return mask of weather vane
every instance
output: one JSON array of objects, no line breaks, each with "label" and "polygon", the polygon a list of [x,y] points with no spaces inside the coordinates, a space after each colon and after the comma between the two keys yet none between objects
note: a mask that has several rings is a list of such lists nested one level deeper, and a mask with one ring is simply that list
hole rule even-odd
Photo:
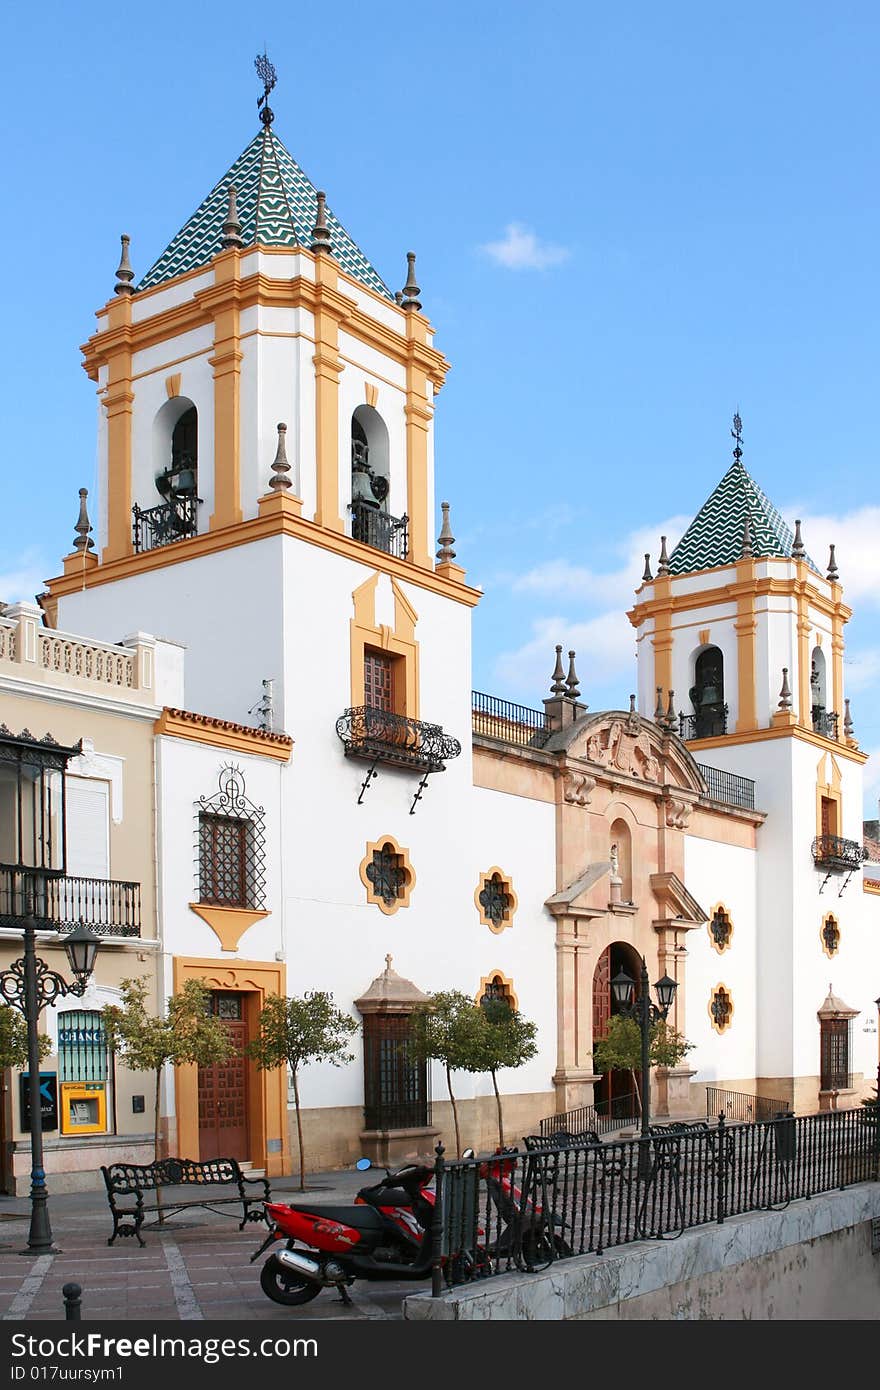
[{"label": "weather vane", "polygon": [[268,59],[266,52],[260,55],[255,58],[255,67],[259,78],[264,84],[264,93],[257,101],[258,111],[262,106],[261,120],[266,127],[270,126],[275,117],[268,104],[268,98],[277,81],[277,75],[274,66]]},{"label": "weather vane", "polygon": [[741,460],[743,452],[742,447],[742,422],[738,410],[733,417],[733,428],[730,435],[735,439],[735,447],[733,453],[734,460],[738,463]]}]

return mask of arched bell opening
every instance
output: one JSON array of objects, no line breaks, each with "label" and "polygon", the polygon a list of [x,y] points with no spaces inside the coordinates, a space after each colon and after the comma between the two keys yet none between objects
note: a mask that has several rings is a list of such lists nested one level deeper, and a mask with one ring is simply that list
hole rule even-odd
[{"label": "arched bell opening", "polygon": [[178,396],[168,400],[156,414],[153,427],[154,492],[133,508],[135,551],[150,549],[195,535],[198,530],[198,506],[201,500],[198,495],[198,410],[190,399]]},{"label": "arched bell opening", "polygon": [[690,720],[691,728],[690,736],[696,738],[713,737],[727,733],[727,708],[724,695],[724,663],[722,651],[716,646],[707,646],[698,652],[694,664],[694,683],[689,692],[694,713]]},{"label": "arched bell opening", "polygon": [[356,540],[404,558],[407,550],[406,519],[392,515],[389,436],[384,420],[372,406],[362,404],[353,412],[351,423],[351,489],[352,537]]},{"label": "arched bell opening", "polygon": [[836,737],[837,714],[828,710],[827,703],[827,671],[825,655],[820,646],[816,646],[811,653],[811,716],[813,731],[829,737]]},{"label": "arched bell opening", "polygon": [[[597,963],[593,978],[593,1039],[594,1043],[606,1036],[611,1018],[619,1012],[611,987],[611,980],[622,970],[634,981],[633,1000],[639,996],[642,957],[629,943],[614,942],[603,951]],[[636,1070],[635,1077],[628,1071],[612,1070],[603,1074],[600,1081],[594,1083],[594,1103],[599,1114],[615,1116],[627,1121],[638,1114],[639,1108],[636,1087],[641,1088],[641,1072]]]}]

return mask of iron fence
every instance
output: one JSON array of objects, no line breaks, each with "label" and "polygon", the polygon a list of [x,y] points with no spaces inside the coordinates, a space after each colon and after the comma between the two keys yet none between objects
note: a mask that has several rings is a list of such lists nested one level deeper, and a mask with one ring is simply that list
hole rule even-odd
[{"label": "iron fence", "polygon": [[838,740],[838,729],[839,717],[838,713],[826,710],[820,707],[812,707],[812,726],[814,731],[832,740]]},{"label": "iron fence", "polygon": [[636,1122],[641,1118],[636,1097],[631,1094],[562,1112],[539,1121],[539,1133],[542,1138],[551,1138],[557,1134],[566,1136],[565,1142],[576,1141],[578,1136],[590,1132],[603,1134]]},{"label": "iron fence", "polygon": [[525,747],[543,748],[552,734],[545,711],[519,705],[478,691],[472,691],[472,727],[473,733]]},{"label": "iron fence", "polygon": [[725,703],[722,707],[703,711],[693,715],[679,714],[679,737],[685,741],[726,735],[728,731],[728,707]]},{"label": "iron fence", "polygon": [[753,780],[700,763],[696,764],[707,786],[707,792],[712,799],[751,810],[755,810],[755,784]]},{"label": "iron fence", "polygon": [[773,1120],[781,1112],[787,1112],[791,1106],[791,1097],[783,1100],[736,1092],[714,1087],[707,1087],[707,1117],[712,1118],[723,1113],[726,1121],[743,1122],[747,1123]]},{"label": "iron fence", "polygon": [[405,559],[408,551],[408,515],[397,518],[367,503],[353,501],[350,505],[352,516],[352,538],[401,559]]},{"label": "iron fence", "polygon": [[878,1129],[860,1109],[796,1118],[789,1113],[771,1122],[728,1126],[722,1113],[716,1127],[658,1130],[645,1139],[540,1147],[524,1152],[514,1149],[476,1158],[437,1163],[437,1191],[442,1195],[435,1211],[434,1236],[436,1249],[433,1291],[512,1271],[536,1272],[563,1258],[602,1251],[637,1240],[678,1238],[685,1230],[751,1211],[780,1210],[794,1200],[878,1177]]},{"label": "iron fence", "polygon": [[196,497],[177,496],[174,500],[143,510],[136,503],[132,510],[133,548],[136,554],[173,543],[196,535],[198,530],[198,506],[201,500]]},{"label": "iron fence", "polygon": [[20,917],[34,915],[39,929],[66,932],[82,922],[99,936],[138,937],[141,929],[141,884],[134,882],[64,875],[52,876],[0,868],[0,926],[20,926]]}]

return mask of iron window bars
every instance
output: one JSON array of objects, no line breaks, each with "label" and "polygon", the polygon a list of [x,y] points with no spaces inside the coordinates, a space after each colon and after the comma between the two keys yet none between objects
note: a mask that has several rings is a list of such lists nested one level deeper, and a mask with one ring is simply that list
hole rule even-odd
[{"label": "iron window bars", "polygon": [[207,904],[263,910],[265,906],[265,840],[264,809],[253,804],[246,795],[244,777],[240,768],[229,765],[220,770],[218,790],[210,797],[200,797],[198,805],[198,850],[199,900]]}]

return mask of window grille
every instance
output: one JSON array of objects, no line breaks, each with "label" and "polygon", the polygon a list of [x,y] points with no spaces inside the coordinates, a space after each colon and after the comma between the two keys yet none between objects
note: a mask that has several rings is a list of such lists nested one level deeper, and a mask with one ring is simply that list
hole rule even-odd
[{"label": "window grille", "polygon": [[364,1017],[365,1128],[382,1130],[425,1127],[428,1123],[427,1064],[411,1055],[411,1026],[409,1015],[389,1015],[378,1013]]},{"label": "window grille", "polygon": [[511,1009],[515,1007],[511,990],[508,983],[499,975],[495,975],[486,982],[478,1003],[483,1007],[490,1003],[497,1002],[506,1003]]},{"label": "window grille", "polygon": [[724,907],[720,906],[714,912],[710,924],[710,931],[713,943],[719,952],[723,952],[730,945],[732,936],[732,925],[729,915]]},{"label": "window grille", "polygon": [[407,872],[402,855],[396,853],[390,843],[386,843],[373,851],[372,861],[365,869],[375,896],[390,904],[404,897],[407,878]]},{"label": "window grille", "polygon": [[247,799],[243,774],[238,767],[228,766],[221,770],[218,790],[210,797],[200,797],[198,816],[198,846],[199,900],[204,903],[261,910],[265,907],[265,843],[264,810]]},{"label": "window grille", "polygon": [[836,1019],[822,1018],[820,1022],[820,1090],[848,1090],[851,1085],[850,1060],[851,1050],[851,1021],[847,1019]]},{"label": "window grille", "polygon": [[724,986],[718,986],[713,992],[710,1003],[709,1010],[716,1031],[721,1033],[729,1027],[732,1020],[733,1010],[733,1003],[731,995]]},{"label": "window grille", "polygon": [[479,894],[479,902],[485,917],[492,924],[496,926],[504,924],[509,918],[512,904],[509,886],[498,873],[493,873],[490,877],[484,878],[482,888]]},{"label": "window grille", "polygon": [[103,1017],[100,1011],[71,1010],[60,1013],[58,1017],[58,1039],[59,1079],[63,1082],[106,1081],[108,1076],[108,1049]]},{"label": "window grille", "polygon": [[822,930],[822,938],[826,955],[830,957],[838,952],[840,941],[840,929],[834,916],[830,914],[824,920]]}]

